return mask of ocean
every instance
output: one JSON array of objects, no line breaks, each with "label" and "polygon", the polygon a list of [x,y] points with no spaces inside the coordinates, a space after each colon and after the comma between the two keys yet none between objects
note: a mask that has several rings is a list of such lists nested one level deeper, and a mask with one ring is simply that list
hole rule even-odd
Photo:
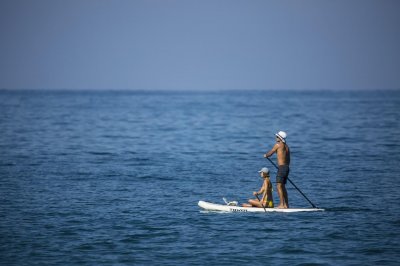
[{"label": "ocean", "polygon": [[[400,91],[247,91],[191,92],[0,90],[0,265],[397,265],[400,258],[400,162],[400,114]],[[271,171],[274,188],[276,170],[262,155],[275,144],[274,134],[281,130],[288,132],[287,142],[292,152],[290,178],[313,203],[326,211],[307,213],[223,213],[202,211],[196,204],[201,200],[223,204],[222,197],[245,203],[262,184],[257,170],[267,166]],[[290,207],[311,207],[302,195],[288,183]],[[273,194],[276,205],[279,201],[275,188]]]}]

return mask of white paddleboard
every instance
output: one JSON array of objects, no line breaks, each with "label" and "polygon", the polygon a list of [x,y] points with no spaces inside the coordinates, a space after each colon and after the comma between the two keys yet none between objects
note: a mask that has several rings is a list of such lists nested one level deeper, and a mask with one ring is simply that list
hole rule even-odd
[{"label": "white paddleboard", "polygon": [[320,211],[324,211],[324,209],[316,208],[289,208],[285,209],[275,208],[263,208],[249,207],[231,206],[219,204],[216,204],[203,201],[199,201],[198,204],[199,207],[205,210],[212,211],[233,212],[303,212]]}]

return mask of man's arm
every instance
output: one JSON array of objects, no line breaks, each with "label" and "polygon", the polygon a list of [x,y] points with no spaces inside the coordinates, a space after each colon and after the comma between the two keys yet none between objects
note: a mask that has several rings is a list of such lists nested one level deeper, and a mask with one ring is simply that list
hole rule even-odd
[{"label": "man's arm", "polygon": [[265,154],[264,153],[264,158],[267,158],[274,154],[277,150],[279,146],[279,145],[277,142],[270,151]]}]

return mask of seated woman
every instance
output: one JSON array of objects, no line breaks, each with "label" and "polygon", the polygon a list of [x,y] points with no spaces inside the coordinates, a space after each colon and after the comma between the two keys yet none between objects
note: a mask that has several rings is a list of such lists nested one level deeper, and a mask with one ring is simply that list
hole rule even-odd
[{"label": "seated woman", "polygon": [[247,203],[242,204],[243,207],[256,207],[273,208],[274,206],[272,194],[272,184],[270,180],[269,173],[269,169],[265,167],[259,171],[261,177],[264,179],[263,184],[259,192],[253,192],[253,195],[256,196],[261,194],[263,195],[261,200],[260,202],[257,196],[257,199],[249,199]]}]

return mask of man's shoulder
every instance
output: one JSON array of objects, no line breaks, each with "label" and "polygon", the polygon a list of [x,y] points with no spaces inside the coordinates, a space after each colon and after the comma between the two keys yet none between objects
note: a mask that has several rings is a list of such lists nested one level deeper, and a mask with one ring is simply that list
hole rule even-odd
[{"label": "man's shoulder", "polygon": [[278,148],[282,148],[285,147],[285,144],[281,142],[277,142],[276,145]]}]

